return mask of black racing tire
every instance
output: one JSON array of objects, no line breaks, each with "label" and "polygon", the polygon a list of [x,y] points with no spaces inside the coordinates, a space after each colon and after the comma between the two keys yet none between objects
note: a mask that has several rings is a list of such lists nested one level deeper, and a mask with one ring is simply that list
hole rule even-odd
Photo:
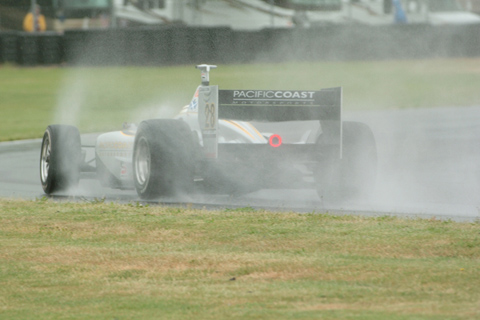
[{"label": "black racing tire", "polygon": [[143,199],[154,199],[160,197],[172,197],[191,196],[193,189],[197,146],[195,144],[193,134],[188,125],[184,122],[180,120],[170,119],[156,119],[144,121],[140,124],[135,137],[133,156],[133,172],[135,187],[138,195]]},{"label": "black racing tire", "polygon": [[375,138],[373,132],[367,125],[357,122],[343,122],[343,140],[342,159],[330,160],[326,168],[322,168],[316,176],[317,192],[319,196],[326,203],[365,202],[369,202],[375,186],[377,167],[377,152]]},{"label": "black racing tire", "polygon": [[43,190],[47,194],[65,191],[78,186],[80,174],[81,154],[81,144],[80,133],[76,127],[67,125],[49,125],[46,130],[43,137],[40,158],[40,178]]}]

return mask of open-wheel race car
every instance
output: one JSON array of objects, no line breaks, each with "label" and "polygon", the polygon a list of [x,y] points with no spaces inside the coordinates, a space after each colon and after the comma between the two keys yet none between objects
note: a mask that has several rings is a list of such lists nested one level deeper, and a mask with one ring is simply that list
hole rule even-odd
[{"label": "open-wheel race car", "polygon": [[[123,130],[101,134],[97,137],[95,145],[82,146],[79,130],[75,126],[63,125],[51,125],[47,127],[42,142],[40,162],[40,177],[44,193],[67,192],[78,185],[80,179],[93,177],[100,180],[103,186],[120,189],[135,189],[141,199],[153,199],[168,196],[192,195],[198,192],[222,194],[243,194],[269,188],[315,188],[321,199],[338,201],[369,197],[375,182],[377,157],[374,135],[368,126],[363,123],[342,121],[342,88],[334,88],[317,91],[285,90],[221,90],[209,83],[209,72],[217,66],[199,64],[202,82],[196,90],[190,103],[173,119],[157,119],[145,120],[138,125],[124,124]],[[87,161],[85,148],[94,148],[94,158]]]}]

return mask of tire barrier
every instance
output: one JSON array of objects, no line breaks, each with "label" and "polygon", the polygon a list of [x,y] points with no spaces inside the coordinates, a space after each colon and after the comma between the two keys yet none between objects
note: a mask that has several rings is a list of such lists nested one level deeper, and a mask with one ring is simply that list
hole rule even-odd
[{"label": "tire barrier", "polygon": [[29,33],[21,33],[18,38],[18,62],[22,65],[28,66],[32,66],[40,64],[40,50],[39,45],[40,41],[40,37]]},{"label": "tire barrier", "polygon": [[0,63],[18,63],[17,51],[18,52],[17,48],[17,44],[18,32],[0,32]]},{"label": "tire barrier", "polygon": [[63,51],[62,36],[56,34],[52,34],[48,35],[44,34],[39,37],[39,60],[41,64],[45,65],[60,64],[63,60]]},{"label": "tire barrier", "polygon": [[211,63],[233,63],[340,60],[424,59],[429,58],[480,57],[480,25],[448,26],[434,26],[422,24],[405,25],[374,26],[356,25],[329,25],[305,29],[266,29],[255,31],[247,31],[233,30],[227,27],[192,27],[171,25],[152,28],[148,27],[108,29],[100,30],[69,30],[62,35],[52,33],[33,34],[20,32],[0,32],[0,63],[16,63],[22,65],[34,65],[66,63],[70,65],[169,65]]}]

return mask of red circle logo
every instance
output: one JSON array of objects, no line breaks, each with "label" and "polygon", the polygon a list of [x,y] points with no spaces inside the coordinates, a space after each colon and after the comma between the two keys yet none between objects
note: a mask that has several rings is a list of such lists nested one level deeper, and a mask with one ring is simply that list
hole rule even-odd
[{"label": "red circle logo", "polygon": [[273,147],[275,148],[281,146],[282,144],[282,138],[277,134],[273,134],[275,135],[271,135],[269,139],[269,144]]}]

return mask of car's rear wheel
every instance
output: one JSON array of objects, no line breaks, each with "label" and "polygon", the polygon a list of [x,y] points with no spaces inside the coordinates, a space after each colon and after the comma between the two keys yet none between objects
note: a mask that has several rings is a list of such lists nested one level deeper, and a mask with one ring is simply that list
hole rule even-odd
[{"label": "car's rear wheel", "polygon": [[80,134],[77,128],[73,126],[63,125],[49,125],[46,130],[42,142],[40,161],[40,178],[43,190],[47,194],[51,194],[57,192],[65,191],[78,185],[80,173],[81,151],[81,145]]},{"label": "car's rear wheel", "polygon": [[330,160],[317,171],[316,177],[317,193],[322,198],[325,203],[339,203],[355,201],[369,201],[375,185],[377,165],[377,153],[375,139],[372,131],[367,125],[357,122],[343,122],[343,155],[341,160]]},{"label": "car's rear wheel", "polygon": [[193,189],[196,148],[192,133],[188,125],[179,120],[169,119],[156,119],[144,121],[139,126],[135,139],[133,157],[133,171],[135,187],[138,194],[142,199],[151,199],[166,196],[175,196],[188,195],[192,193]]}]

